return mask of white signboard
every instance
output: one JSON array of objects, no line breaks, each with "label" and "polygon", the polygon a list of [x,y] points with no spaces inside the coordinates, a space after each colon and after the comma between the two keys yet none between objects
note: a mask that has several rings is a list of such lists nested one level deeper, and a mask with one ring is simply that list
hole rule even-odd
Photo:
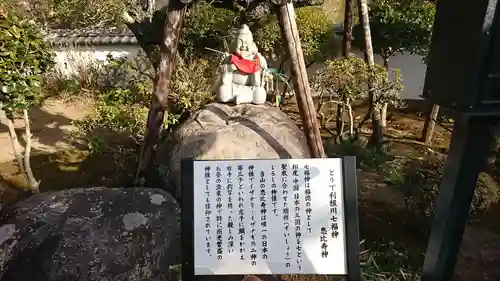
[{"label": "white signboard", "polygon": [[342,159],[294,159],[215,161],[194,161],[194,275],[271,274],[322,274],[347,275],[346,248],[342,171]]}]

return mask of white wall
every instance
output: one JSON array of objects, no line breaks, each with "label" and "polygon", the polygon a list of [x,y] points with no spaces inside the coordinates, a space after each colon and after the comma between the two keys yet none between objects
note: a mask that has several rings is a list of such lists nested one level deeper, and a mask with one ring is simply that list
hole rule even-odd
[{"label": "white wall", "polygon": [[105,61],[108,54],[111,54],[114,58],[123,57],[127,57],[131,58],[137,55],[140,49],[139,45],[100,45],[96,46],[76,46],[64,47],[60,46],[53,48],[56,55],[56,69],[62,73],[67,74],[76,73],[75,68],[82,67],[98,60]]}]

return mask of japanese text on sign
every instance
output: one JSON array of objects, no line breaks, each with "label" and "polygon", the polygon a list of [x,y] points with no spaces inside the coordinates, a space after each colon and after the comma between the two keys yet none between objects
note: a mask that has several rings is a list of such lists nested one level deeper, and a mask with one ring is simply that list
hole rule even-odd
[{"label": "japanese text on sign", "polygon": [[326,159],[241,160],[217,161],[194,161],[194,266],[196,275],[261,274],[346,274],[346,242],[344,227],[344,212],[342,170],[342,159]]}]

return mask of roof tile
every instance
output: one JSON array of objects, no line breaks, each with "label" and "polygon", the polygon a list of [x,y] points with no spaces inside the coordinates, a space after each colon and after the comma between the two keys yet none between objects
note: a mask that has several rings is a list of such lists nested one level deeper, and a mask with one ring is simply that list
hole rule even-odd
[{"label": "roof tile", "polygon": [[49,29],[45,31],[45,41],[51,44],[55,44],[56,45],[61,44],[90,45],[102,45],[123,44],[132,45],[137,44],[137,40],[131,31],[127,30],[112,29],[110,30],[88,29]]}]

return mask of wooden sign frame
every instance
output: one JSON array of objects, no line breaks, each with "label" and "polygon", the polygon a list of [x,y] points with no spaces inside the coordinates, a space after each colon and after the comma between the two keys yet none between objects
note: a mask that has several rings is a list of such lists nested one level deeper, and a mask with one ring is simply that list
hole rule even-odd
[{"label": "wooden sign frame", "polygon": [[[344,214],[347,270],[347,280],[352,281],[361,281],[361,273],[359,255],[360,251],[359,230],[358,205],[358,184],[356,162],[356,158],[352,156],[341,157],[342,163],[342,173],[344,201]],[[195,160],[190,158],[181,160],[181,202],[182,256],[182,281],[194,281],[200,275],[194,275],[194,173],[194,162],[201,162],[205,160]],[[263,159],[242,159],[242,161],[261,160]],[[271,162],[279,159],[269,159]]]}]

